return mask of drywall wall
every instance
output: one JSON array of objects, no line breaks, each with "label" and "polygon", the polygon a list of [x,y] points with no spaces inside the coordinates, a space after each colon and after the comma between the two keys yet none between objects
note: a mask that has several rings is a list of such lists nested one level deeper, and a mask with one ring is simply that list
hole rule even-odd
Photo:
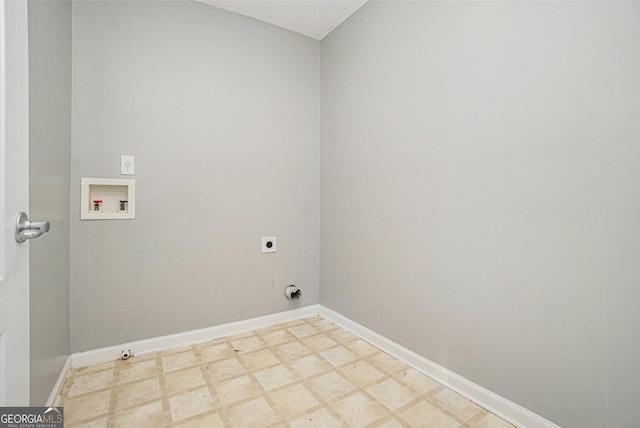
[{"label": "drywall wall", "polygon": [[[231,322],[318,303],[319,238],[320,43],[279,28],[195,2],[104,2],[73,2],[73,102],[71,188],[71,345],[74,352]],[[136,220],[80,221],[80,183],[81,177],[136,178]],[[120,176],[119,161],[122,154],[136,156],[136,176]],[[296,284],[303,289],[303,298],[296,304],[286,300],[283,293],[287,284]],[[277,236],[277,253],[261,254],[261,236]]]},{"label": "drywall wall", "polygon": [[31,379],[30,383],[31,405],[44,406],[70,351],[69,320],[70,247],[69,215],[71,125],[71,1],[28,1],[29,50],[29,155],[30,219],[35,220],[49,220],[51,227],[49,232],[36,240],[29,242],[30,258],[30,349]]},{"label": "drywall wall", "polygon": [[640,353],[640,222],[640,4],[633,2],[370,2],[322,41],[321,251],[321,303],[563,427],[637,427],[640,422],[640,371],[637,364]]}]

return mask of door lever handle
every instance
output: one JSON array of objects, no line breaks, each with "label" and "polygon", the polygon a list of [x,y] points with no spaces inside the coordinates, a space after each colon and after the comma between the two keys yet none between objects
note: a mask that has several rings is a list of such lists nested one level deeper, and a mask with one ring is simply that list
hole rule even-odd
[{"label": "door lever handle", "polygon": [[37,238],[50,230],[50,225],[48,221],[30,221],[26,213],[20,211],[16,218],[15,238],[18,243],[22,243],[29,239]]}]

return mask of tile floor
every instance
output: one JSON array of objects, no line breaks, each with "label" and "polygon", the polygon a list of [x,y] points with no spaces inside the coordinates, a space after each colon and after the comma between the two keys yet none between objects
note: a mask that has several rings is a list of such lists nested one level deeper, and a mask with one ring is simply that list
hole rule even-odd
[{"label": "tile floor", "polygon": [[74,370],[69,375],[61,395],[67,427],[293,427],[430,427],[507,428],[511,425],[325,319],[313,317],[195,345]]}]

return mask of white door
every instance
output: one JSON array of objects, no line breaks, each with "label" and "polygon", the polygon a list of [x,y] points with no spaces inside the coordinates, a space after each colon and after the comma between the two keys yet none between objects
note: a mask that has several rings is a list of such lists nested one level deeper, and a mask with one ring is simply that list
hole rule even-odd
[{"label": "white door", "polygon": [[28,166],[28,56],[27,1],[0,0],[0,218],[2,225],[0,232],[0,406],[29,406],[29,242],[18,244],[14,237],[16,214],[21,211],[28,212],[29,195]]}]

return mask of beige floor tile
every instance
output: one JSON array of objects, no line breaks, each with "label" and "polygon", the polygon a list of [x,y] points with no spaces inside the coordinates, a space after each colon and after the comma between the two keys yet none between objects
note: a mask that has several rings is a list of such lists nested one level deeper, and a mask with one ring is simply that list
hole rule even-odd
[{"label": "beige floor tile", "polygon": [[229,342],[238,340],[244,338],[250,337],[255,335],[253,331],[249,330],[248,331],[244,331],[230,336],[226,337],[226,340]]},{"label": "beige floor tile", "polygon": [[370,428],[404,428],[405,426],[395,418],[391,418],[393,419],[386,420],[383,422],[371,424]]},{"label": "beige floor tile", "polygon": [[299,377],[282,364],[276,366],[258,371],[253,373],[255,377],[264,389],[268,391],[294,382],[299,379]]},{"label": "beige floor tile", "polygon": [[400,418],[411,426],[413,427],[434,428],[457,428],[460,424],[441,411],[425,401],[420,402],[400,414]]},{"label": "beige floor tile", "polygon": [[292,428],[337,428],[346,427],[346,424],[338,420],[325,408],[321,408],[321,409],[309,414],[303,415],[289,422]]},{"label": "beige floor tile", "polygon": [[349,332],[345,330],[340,328],[341,329],[332,330],[325,333],[335,340],[340,343],[347,343],[358,339],[358,337]]},{"label": "beige floor tile", "polygon": [[295,320],[279,324],[281,328],[287,328],[303,324],[306,324],[306,320],[304,319],[297,319],[299,320]]},{"label": "beige floor tile", "polygon": [[207,414],[179,425],[176,425],[182,428],[224,428],[224,424],[218,412],[212,414]]},{"label": "beige floor tile", "polygon": [[283,343],[291,342],[297,338],[286,330],[282,329],[279,330],[273,331],[266,333],[262,335],[263,340],[270,346],[274,346]]},{"label": "beige floor tile", "polygon": [[413,369],[409,369],[395,374],[392,377],[400,382],[405,384],[409,386],[419,393],[423,394],[441,386],[439,383],[433,380],[427,376],[420,373]]},{"label": "beige floor tile", "polygon": [[160,400],[143,406],[133,408],[124,412],[120,412],[115,416],[114,427],[119,428],[128,428],[132,427],[141,428],[153,428],[163,426],[168,420],[168,415],[164,412]]},{"label": "beige floor tile", "polygon": [[474,428],[515,428],[511,424],[498,417],[490,413],[477,422],[471,425]]},{"label": "beige floor tile", "polygon": [[168,355],[162,358],[162,364],[164,372],[169,372],[185,368],[194,366],[200,363],[200,361],[198,357],[194,351],[189,351],[180,353]]},{"label": "beige floor tile", "polygon": [[122,384],[139,380],[152,377],[156,377],[162,373],[162,367],[157,364],[155,359],[150,359],[128,366],[124,366],[120,368],[119,383]]},{"label": "beige floor tile", "polygon": [[281,324],[276,324],[272,325],[254,330],[253,333],[262,336],[269,333],[280,330],[284,329],[283,328]]},{"label": "beige floor tile", "polygon": [[378,402],[366,396],[360,392],[354,394],[331,403],[331,407],[344,419],[353,427],[363,427],[383,417],[389,413],[388,409]]},{"label": "beige floor tile", "polygon": [[377,353],[381,351],[372,345],[362,340],[359,339],[348,343],[344,345],[346,347],[358,355],[362,357],[367,357]]},{"label": "beige floor tile", "polygon": [[139,405],[145,402],[160,398],[159,378],[152,378],[145,380],[120,386],[117,389],[116,409],[120,409],[135,405]]},{"label": "beige floor tile", "polygon": [[199,356],[202,363],[206,363],[223,359],[232,358],[236,356],[236,352],[225,343],[221,343],[212,345],[200,347],[196,349],[195,353]]},{"label": "beige floor tile", "polygon": [[221,344],[226,343],[227,339],[226,337],[219,337],[221,338],[211,339],[206,339],[193,344],[192,349],[196,350],[201,348],[218,345]]},{"label": "beige floor tile", "polygon": [[263,427],[278,421],[278,418],[271,408],[263,398],[258,398],[251,401],[231,408],[226,410],[226,413],[229,419],[231,427],[245,427],[243,428]]},{"label": "beige floor tile", "polygon": [[366,362],[361,360],[351,364],[346,365],[338,370],[341,374],[356,386],[363,386],[380,379],[386,375]]},{"label": "beige floor tile", "polygon": [[296,340],[295,342],[286,343],[275,347],[275,351],[285,360],[287,361],[296,359],[310,354],[311,350]]},{"label": "beige floor tile", "polygon": [[387,379],[368,388],[367,387],[367,392],[391,410],[394,410],[402,406],[419,397],[419,394],[401,385],[392,379]]},{"label": "beige floor tile", "polygon": [[109,411],[109,406],[111,395],[111,390],[105,390],[103,391],[95,392],[67,398],[61,404],[64,408],[65,423],[69,424],[80,421],[84,419],[90,419],[105,414]]},{"label": "beige floor tile", "polygon": [[146,353],[138,355],[133,356],[125,360],[119,359],[113,362],[115,368],[123,369],[124,368],[133,366],[142,363],[152,360],[154,360],[159,356],[159,352],[155,352],[151,353]]},{"label": "beige floor tile", "polygon": [[409,369],[409,366],[408,366],[397,359],[392,357],[385,353],[381,352],[368,358],[367,361],[371,363],[375,366],[379,368],[386,373],[391,374],[397,372],[401,370],[405,371]]},{"label": "beige floor tile", "polygon": [[301,340],[303,344],[316,353],[333,347],[339,344],[324,333],[306,337]]},{"label": "beige floor tile", "polygon": [[77,376],[85,374],[92,372],[96,372],[114,368],[116,364],[113,360],[108,362],[102,363],[91,366],[84,367],[72,370],[70,375]]},{"label": "beige floor tile", "polygon": [[332,365],[325,361],[312,354],[293,361],[289,361],[289,363],[300,377],[309,377],[322,372],[332,369],[333,367]]},{"label": "beige floor tile", "polygon": [[156,353],[156,356],[161,357],[182,353],[187,351],[191,351],[192,349],[191,345],[177,345],[179,346],[174,346],[163,350]]},{"label": "beige floor tile", "polygon": [[241,354],[240,357],[249,370],[255,371],[270,366],[280,363],[280,360],[268,349],[261,350],[250,352],[245,354]]},{"label": "beige floor tile", "polygon": [[68,424],[65,417],[64,424],[65,428],[107,428],[108,424],[108,417],[104,417],[99,419],[88,422],[80,422]]},{"label": "beige floor tile", "polygon": [[[69,391],[71,387],[73,384],[73,379],[75,372],[75,370],[70,370],[68,374],[65,377],[61,393],[61,396],[64,397],[68,396]],[[83,373],[86,374],[88,373]]]},{"label": "beige floor tile", "polygon": [[184,393],[176,396],[169,399],[172,420],[176,422],[189,417],[210,411],[214,409],[215,405],[210,394],[209,389],[205,387],[194,391]]},{"label": "beige floor tile", "polygon": [[355,386],[335,371],[332,371],[324,375],[309,380],[308,382],[315,392],[317,393],[326,401],[330,400],[355,390]]},{"label": "beige floor tile", "polygon": [[302,324],[286,328],[295,336],[301,338],[315,334],[320,332],[318,329],[307,323]]},{"label": "beige floor tile", "polygon": [[171,395],[197,387],[206,383],[201,371],[199,367],[194,367],[190,368],[171,372],[164,375],[163,393],[166,395]]},{"label": "beige floor tile", "polygon": [[475,404],[456,393],[448,389],[444,389],[431,396],[431,399],[463,421],[467,420],[482,411],[483,409]]},{"label": "beige floor tile", "polygon": [[320,404],[318,401],[304,385],[300,384],[297,384],[275,391],[269,394],[269,398],[272,400],[276,407],[275,410],[283,418],[287,418],[294,415],[302,413]]},{"label": "beige floor tile", "polygon": [[234,358],[223,360],[209,363],[204,365],[205,369],[210,377],[211,381],[216,382],[245,374],[246,371],[238,359]]},{"label": "beige floor tile", "polygon": [[264,391],[260,384],[251,379],[249,376],[243,376],[232,380],[222,381],[214,384],[215,390],[221,402],[226,405],[258,395],[264,392]]},{"label": "beige floor tile", "polygon": [[330,321],[319,316],[318,317],[314,317],[306,320],[309,322],[309,323],[318,329],[322,331],[326,331],[331,330],[338,328],[338,326]]},{"label": "beige floor tile", "polygon": [[326,350],[319,353],[321,356],[335,367],[340,366],[353,361],[359,358],[358,355],[345,348],[344,346],[337,346],[337,347]]},{"label": "beige floor tile", "polygon": [[69,397],[111,387],[114,382],[114,369],[108,369],[108,370],[97,372],[91,372],[70,378],[67,384],[69,386]]},{"label": "beige floor tile", "polygon": [[234,351],[242,353],[247,352],[253,351],[264,348],[265,344],[256,336],[247,337],[232,341],[231,341]]}]

